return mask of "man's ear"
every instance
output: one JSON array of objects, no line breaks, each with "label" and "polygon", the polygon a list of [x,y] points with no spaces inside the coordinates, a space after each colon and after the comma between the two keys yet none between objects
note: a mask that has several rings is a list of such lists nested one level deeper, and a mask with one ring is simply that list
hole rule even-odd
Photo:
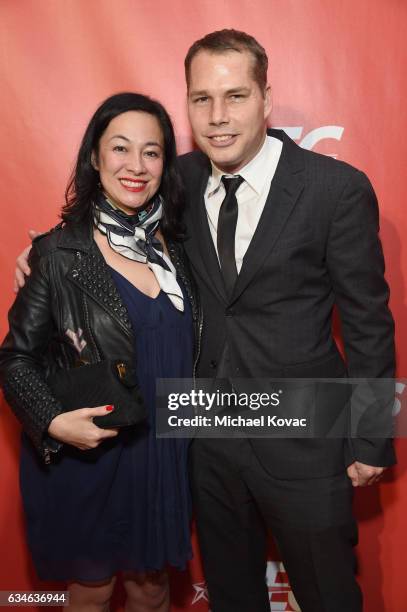
[{"label": "man's ear", "polygon": [[272,104],[271,87],[268,83],[267,85],[264,94],[264,118],[267,119],[272,109]]},{"label": "man's ear", "polygon": [[97,171],[99,170],[98,164],[97,161],[97,156],[94,150],[91,155],[91,163],[93,168]]}]

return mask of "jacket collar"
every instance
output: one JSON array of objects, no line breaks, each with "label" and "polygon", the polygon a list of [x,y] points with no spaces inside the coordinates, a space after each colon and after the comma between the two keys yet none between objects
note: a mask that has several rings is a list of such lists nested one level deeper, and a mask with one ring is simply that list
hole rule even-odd
[{"label": "jacket collar", "polygon": [[84,223],[68,223],[64,225],[58,243],[58,248],[71,249],[83,252],[89,252],[93,245],[93,223],[82,222]]},{"label": "jacket collar", "polygon": [[280,157],[265,205],[257,227],[243,261],[243,264],[231,297],[232,302],[236,300],[248,285],[263,263],[267,256],[271,254],[288,220],[300,197],[305,185],[304,151],[296,144],[281,130],[268,130],[270,135],[282,140],[283,146]]}]

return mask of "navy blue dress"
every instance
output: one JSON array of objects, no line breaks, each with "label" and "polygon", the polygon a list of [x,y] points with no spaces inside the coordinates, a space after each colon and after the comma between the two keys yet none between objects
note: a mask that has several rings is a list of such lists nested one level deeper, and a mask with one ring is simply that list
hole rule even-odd
[{"label": "navy blue dress", "polygon": [[54,463],[46,467],[39,458],[27,437],[23,435],[20,480],[27,525],[29,545],[39,577],[44,580],[73,580],[92,581],[103,580],[122,570],[140,571],[161,570],[168,564],[183,569],[192,555],[189,530],[190,500],[187,472],[188,439],[155,439],[155,378],[191,377],[193,356],[192,319],[187,299],[184,313],[177,311],[163,291],[154,299],[146,296],[116,271],[110,270],[130,316],[135,336],[138,380],[149,412],[148,424],[122,430],[117,437],[103,442],[97,449],[82,452],[66,444]]}]

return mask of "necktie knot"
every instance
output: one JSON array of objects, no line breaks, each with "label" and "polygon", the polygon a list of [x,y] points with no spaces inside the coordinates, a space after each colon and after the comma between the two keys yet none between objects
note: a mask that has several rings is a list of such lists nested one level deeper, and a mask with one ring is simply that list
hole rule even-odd
[{"label": "necktie knot", "polygon": [[221,180],[224,186],[226,192],[226,196],[232,197],[236,192],[239,187],[244,181],[243,176],[242,178],[239,174],[238,176],[232,177],[222,176]]}]

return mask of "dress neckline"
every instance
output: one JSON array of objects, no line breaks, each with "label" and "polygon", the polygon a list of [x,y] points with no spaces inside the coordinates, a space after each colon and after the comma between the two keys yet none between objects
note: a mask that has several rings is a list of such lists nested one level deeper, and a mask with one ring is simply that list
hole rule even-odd
[{"label": "dress neckline", "polygon": [[114,268],[108,264],[107,264],[109,269],[118,275],[123,279],[133,288],[140,294],[149,300],[154,301],[158,300],[162,292],[161,288],[160,290],[156,297],[152,297],[147,294],[141,290],[122,274]]}]

